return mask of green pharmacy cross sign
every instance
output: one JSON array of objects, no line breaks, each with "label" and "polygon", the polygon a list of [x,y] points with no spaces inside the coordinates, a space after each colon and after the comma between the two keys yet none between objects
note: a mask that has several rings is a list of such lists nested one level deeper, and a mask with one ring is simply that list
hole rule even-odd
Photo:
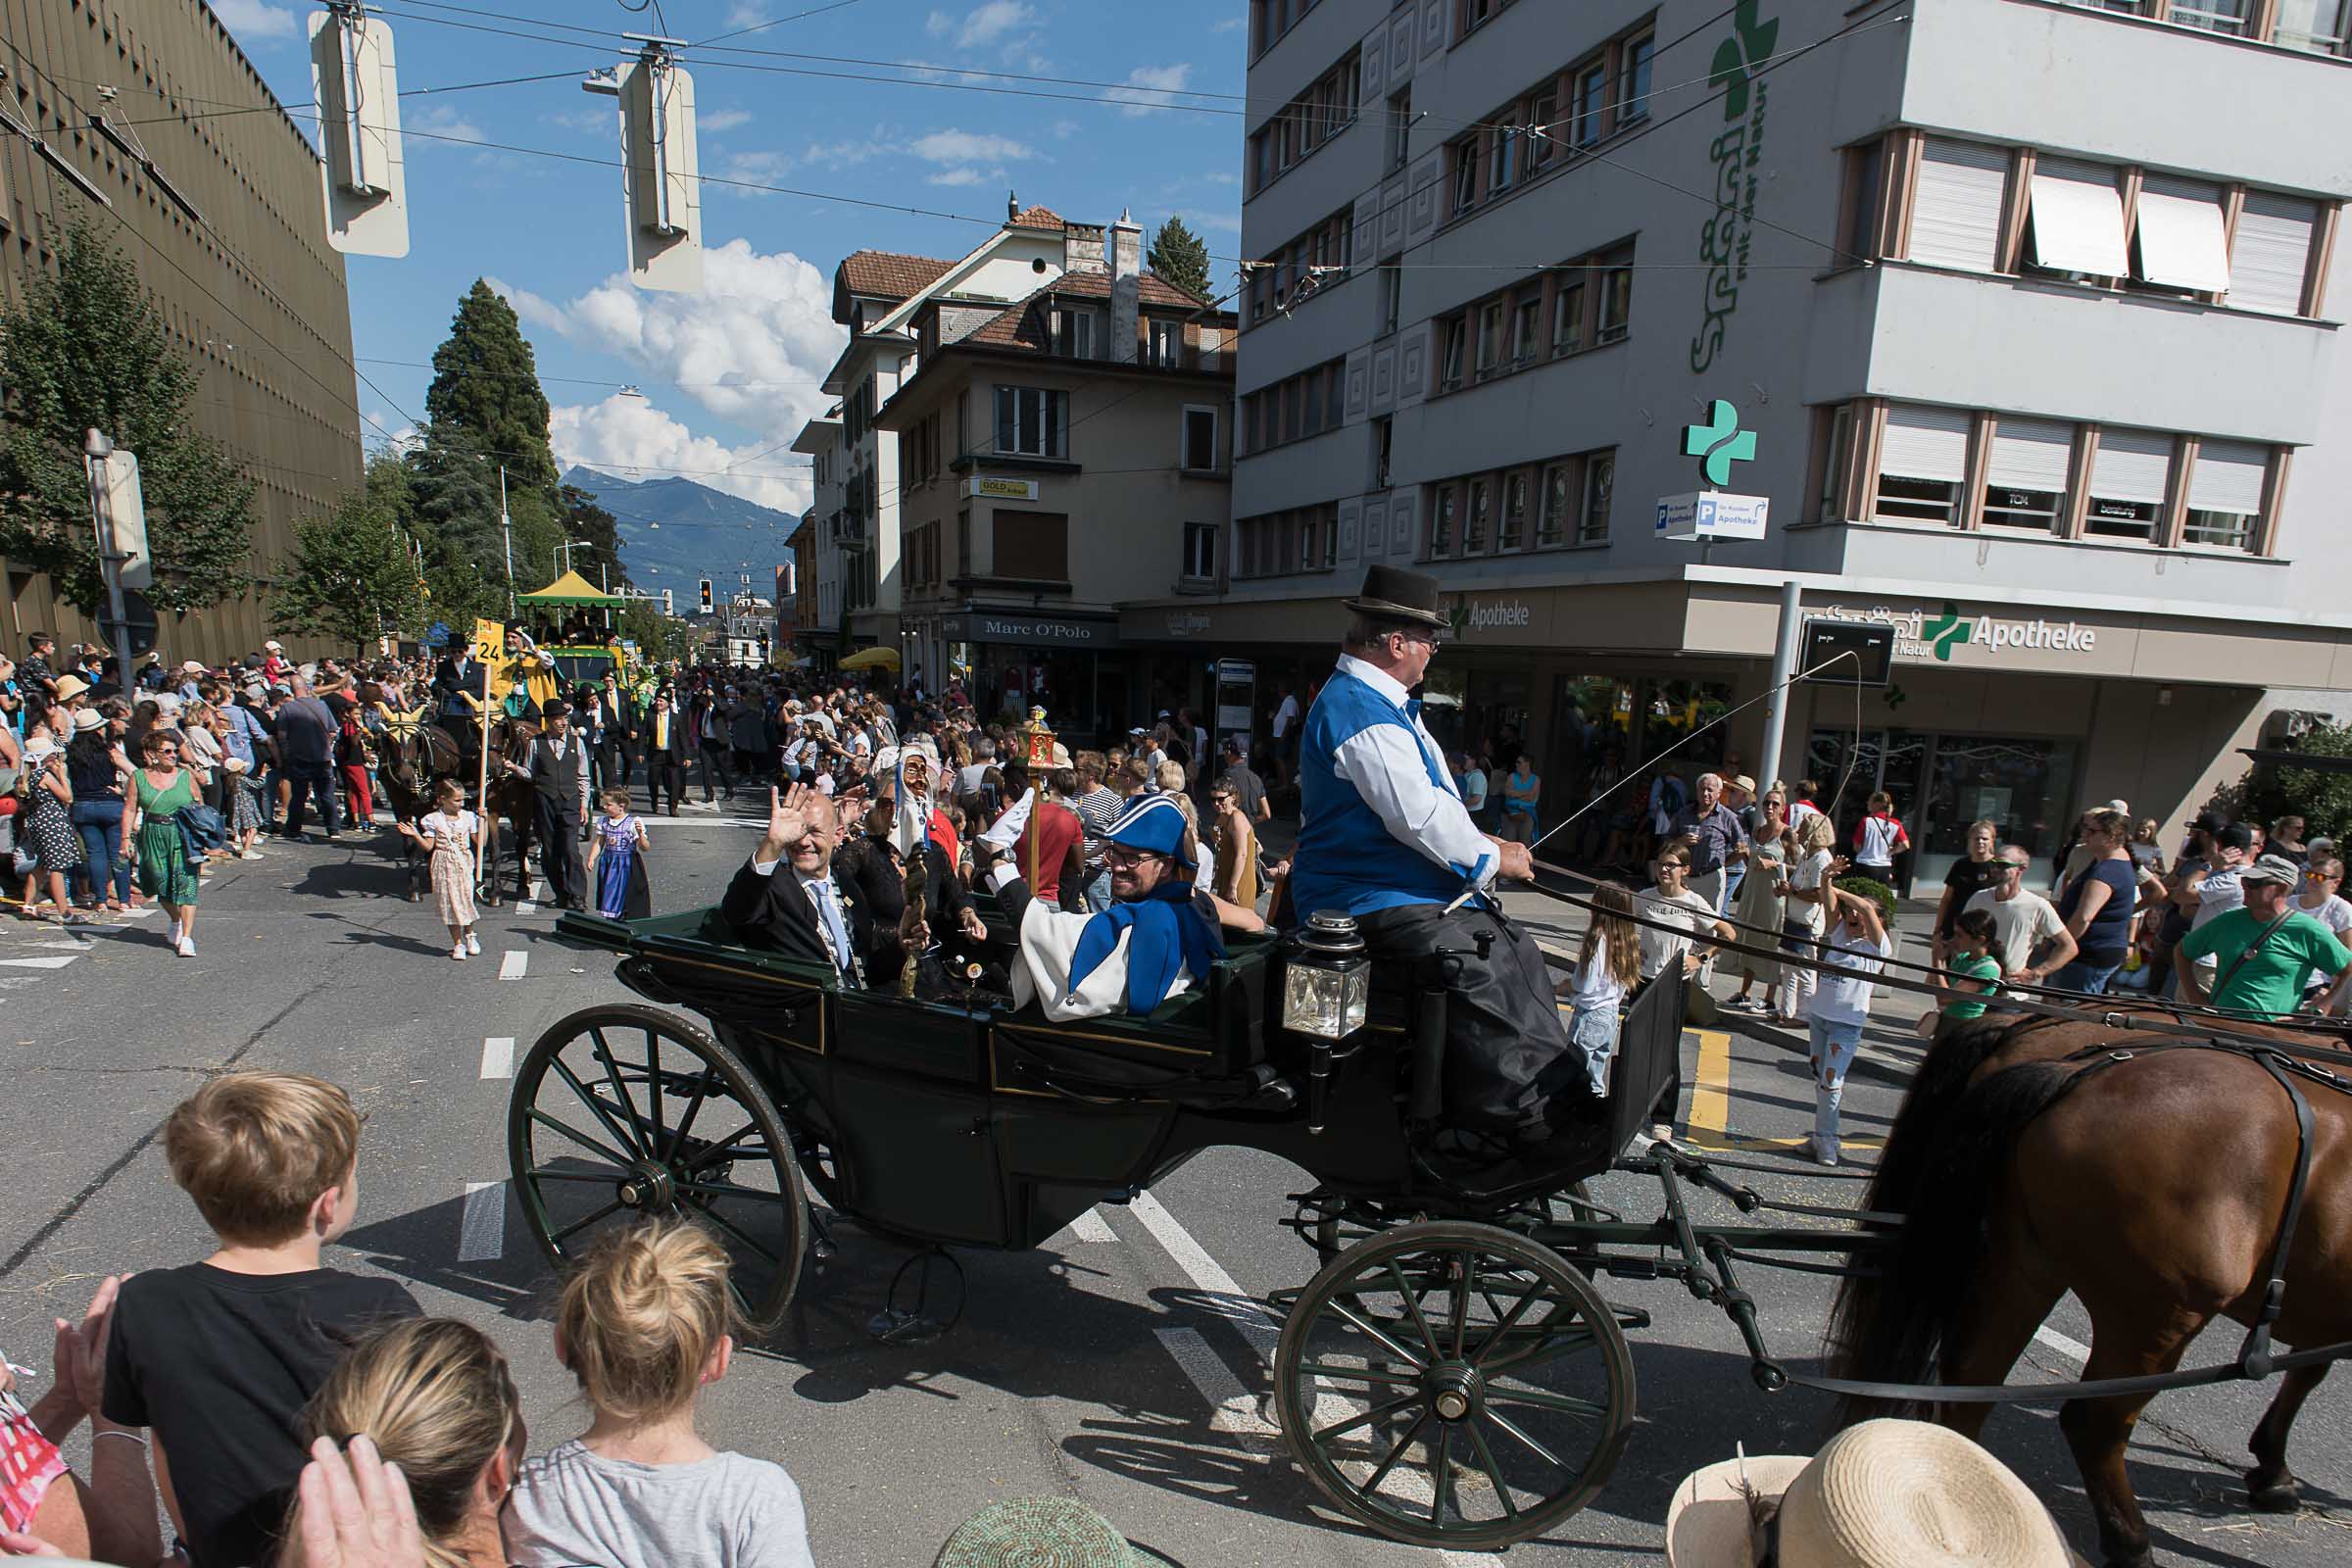
[{"label": "green pharmacy cross sign", "polygon": [[1702,459],[1701,469],[1708,484],[1719,488],[1731,481],[1731,465],[1735,462],[1753,462],[1756,450],[1756,434],[1740,426],[1738,409],[1727,400],[1715,399],[1710,403],[1708,420],[1684,426],[1683,453]]}]

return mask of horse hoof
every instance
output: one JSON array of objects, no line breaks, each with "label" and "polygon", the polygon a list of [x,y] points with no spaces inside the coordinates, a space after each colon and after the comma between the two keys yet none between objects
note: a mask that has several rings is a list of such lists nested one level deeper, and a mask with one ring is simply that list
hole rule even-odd
[{"label": "horse hoof", "polygon": [[2245,1477],[2249,1493],[2249,1505],[2255,1511],[2280,1514],[2297,1512],[2300,1506],[2299,1489],[2291,1474],[2266,1484],[2255,1471]]}]

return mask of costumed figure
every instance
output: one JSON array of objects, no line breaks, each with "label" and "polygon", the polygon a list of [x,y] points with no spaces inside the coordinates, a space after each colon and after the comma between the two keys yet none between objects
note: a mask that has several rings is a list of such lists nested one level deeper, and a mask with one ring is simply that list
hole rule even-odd
[{"label": "costumed figure", "polygon": [[1444,1119],[1450,1126],[1537,1146],[1551,1136],[1555,1096],[1564,1111],[1588,1096],[1557,1010],[1542,951],[1530,935],[1505,919],[1493,890],[1496,875],[1526,879],[1533,869],[1527,845],[1500,842],[1475,827],[1411,689],[1421,681],[1447,622],[1434,576],[1376,565],[1368,570],[1359,596],[1345,602],[1350,616],[1338,665],[1308,711],[1300,755],[1302,824],[1288,890],[1298,918],[1328,909],[1353,916],[1376,961],[1399,961],[1410,969],[1442,952],[1461,956],[1459,978],[1448,983]]}]

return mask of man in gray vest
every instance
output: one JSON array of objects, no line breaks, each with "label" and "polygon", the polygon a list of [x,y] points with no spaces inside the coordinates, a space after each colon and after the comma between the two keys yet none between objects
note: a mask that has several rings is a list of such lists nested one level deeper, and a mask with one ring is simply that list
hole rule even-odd
[{"label": "man in gray vest", "polygon": [[541,734],[532,742],[525,760],[509,763],[511,773],[530,779],[536,793],[535,824],[540,841],[542,864],[552,901],[566,909],[584,909],[585,877],[580,853],[580,837],[588,818],[589,778],[584,740],[569,729],[567,706],[559,699],[545,705]]}]

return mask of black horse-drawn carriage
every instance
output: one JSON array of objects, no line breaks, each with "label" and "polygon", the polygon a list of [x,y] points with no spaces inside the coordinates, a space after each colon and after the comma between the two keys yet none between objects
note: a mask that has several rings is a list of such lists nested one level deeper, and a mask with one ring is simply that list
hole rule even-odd
[{"label": "black horse-drawn carriage", "polygon": [[509,1123],[514,1185],[534,1234],[560,1266],[605,1226],[651,1214],[691,1214],[730,1248],[742,1315],[757,1328],[780,1321],[822,1222],[807,1199],[915,1247],[1037,1247],[1099,1202],[1129,1200],[1204,1149],[1235,1144],[1284,1156],[1312,1176],[1290,1223],[1319,1255],[1319,1273],[1270,1303],[1284,1316],[1273,1409],[1289,1447],[1326,1496],[1367,1526],[1407,1543],[1496,1549],[1549,1529],[1594,1496],[1617,1461],[1634,1421],[1634,1372],[1622,1332],[1648,1319],[1595,1292],[1595,1274],[1678,1278],[1733,1314],[1767,1389],[1783,1382],[1732,1269],[1736,1252],[1845,1253],[1870,1232],[1694,1225],[1683,1201],[1690,1181],[1756,1206],[1688,1149],[1656,1145],[1629,1166],[1654,1173],[1665,1193],[1659,1219],[1628,1222],[1596,1204],[1583,1182],[1622,1160],[1674,1071],[1683,1001],[1673,982],[1646,989],[1630,1013],[1604,1116],[1538,1162],[1465,1156],[1437,1128],[1446,994],[1445,969],[1372,976],[1343,929],[1235,940],[1206,981],[1144,1016],[1050,1025],[1035,1013],[841,989],[828,969],[732,945],[723,920],[707,909],[625,923],[571,914],[560,933],[620,954],[619,978],[647,1001],[704,1014],[708,1032],[660,1007],[621,1004],[584,1009],[549,1028],[518,1068]]}]

